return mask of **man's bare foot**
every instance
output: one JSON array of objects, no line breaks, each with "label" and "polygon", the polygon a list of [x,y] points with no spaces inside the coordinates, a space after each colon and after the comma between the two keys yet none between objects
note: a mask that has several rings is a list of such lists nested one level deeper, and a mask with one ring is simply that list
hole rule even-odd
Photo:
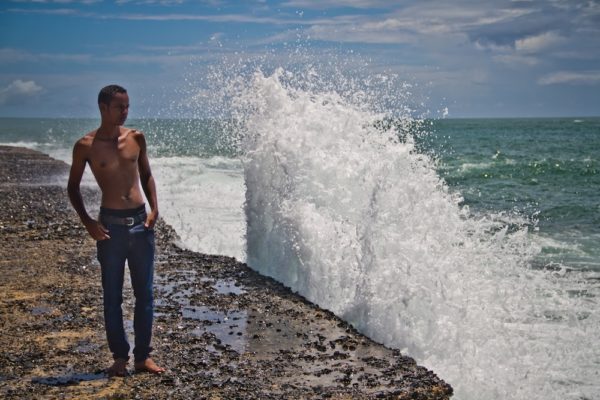
[{"label": "man's bare foot", "polygon": [[112,365],[104,371],[109,375],[107,376],[112,377],[117,376],[120,377],[124,377],[128,375],[127,368],[127,366],[128,360],[124,359],[115,359]]},{"label": "man's bare foot", "polygon": [[139,362],[136,362],[134,366],[136,372],[146,372],[154,374],[161,374],[166,371],[165,370],[164,368],[158,366],[151,358],[148,358],[143,361]]}]

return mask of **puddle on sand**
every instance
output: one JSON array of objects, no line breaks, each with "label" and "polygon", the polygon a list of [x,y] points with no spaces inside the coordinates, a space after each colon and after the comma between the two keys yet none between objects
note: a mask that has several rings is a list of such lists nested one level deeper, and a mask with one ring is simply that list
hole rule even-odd
[{"label": "puddle on sand", "polygon": [[220,340],[221,344],[241,354],[245,351],[247,343],[246,335],[247,317],[246,311],[237,311],[221,312],[202,306],[190,307],[182,308],[183,318],[197,320],[202,323],[193,332],[194,334],[201,335],[206,332],[214,335]]},{"label": "puddle on sand", "polygon": [[189,303],[189,299],[194,291],[191,289],[184,289],[180,290],[171,296],[173,300],[182,305],[188,304]]},{"label": "puddle on sand", "polygon": [[197,272],[190,270],[183,270],[177,272],[176,276],[168,280],[158,276],[155,281],[155,286],[158,290],[159,294],[155,300],[155,307],[159,308],[168,304],[167,299],[173,300],[181,305],[185,305],[189,304],[189,297],[197,290],[192,283],[196,281]]}]

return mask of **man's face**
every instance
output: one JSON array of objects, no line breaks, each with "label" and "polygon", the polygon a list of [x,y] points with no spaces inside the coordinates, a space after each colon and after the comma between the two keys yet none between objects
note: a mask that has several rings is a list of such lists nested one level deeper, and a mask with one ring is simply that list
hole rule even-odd
[{"label": "man's face", "polygon": [[108,106],[104,105],[105,113],[106,118],[112,123],[116,125],[123,125],[127,119],[129,107],[129,98],[127,93],[116,93]]}]

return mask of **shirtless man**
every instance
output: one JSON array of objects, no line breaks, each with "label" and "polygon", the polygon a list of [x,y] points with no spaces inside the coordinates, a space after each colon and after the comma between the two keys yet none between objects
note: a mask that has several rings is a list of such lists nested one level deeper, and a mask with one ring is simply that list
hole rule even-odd
[{"label": "shirtless man", "polygon": [[[125,260],[128,263],[135,300],[134,322],[135,344],[133,352],[136,372],[163,373],[164,369],[156,365],[149,356],[153,316],[154,225],[158,217],[158,208],[155,183],[151,172],[143,133],[122,127],[128,115],[129,99],[125,88],[111,84],[100,91],[98,101],[101,117],[101,126],[77,141],[74,147],[68,186],[69,199],[91,237],[97,241],[97,256],[101,265],[105,326],[109,347],[113,355],[114,363],[106,370],[109,376],[126,376],[130,348],[124,328],[121,304]],[[91,218],[85,208],[80,189],[80,183],[87,163],[91,168],[102,194],[99,220]],[[151,208],[147,215],[141,187]]]}]

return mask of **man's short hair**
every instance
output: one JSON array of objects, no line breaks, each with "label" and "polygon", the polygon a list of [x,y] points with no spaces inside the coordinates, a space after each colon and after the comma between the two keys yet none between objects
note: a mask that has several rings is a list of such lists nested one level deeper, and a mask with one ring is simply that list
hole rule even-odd
[{"label": "man's short hair", "polygon": [[110,105],[110,103],[115,94],[120,93],[127,93],[126,89],[118,85],[108,85],[100,90],[98,97],[98,104],[103,104]]}]

